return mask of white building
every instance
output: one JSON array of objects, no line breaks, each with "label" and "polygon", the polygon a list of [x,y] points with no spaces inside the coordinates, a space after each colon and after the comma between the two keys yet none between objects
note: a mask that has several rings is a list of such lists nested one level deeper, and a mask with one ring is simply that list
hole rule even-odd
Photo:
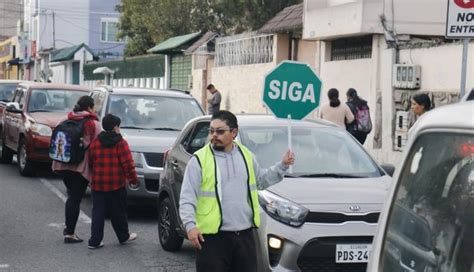
[{"label": "white building", "polygon": [[[345,101],[345,93],[349,87],[357,89],[360,96],[369,102],[374,128],[364,146],[381,162],[397,163],[406,140],[407,120],[410,98],[414,93],[425,92],[431,96],[435,107],[456,101],[459,95],[461,75],[462,42],[444,39],[447,1],[441,0],[305,0],[304,7],[303,39],[319,42],[316,57],[316,70],[323,82],[323,91],[321,95],[321,103],[327,103],[326,91],[330,88],[339,88],[341,101]],[[404,64],[407,69],[421,69],[419,85],[411,89],[409,85],[404,85],[397,81],[396,64]],[[466,85],[468,90],[474,87],[474,45],[470,43]]]}]

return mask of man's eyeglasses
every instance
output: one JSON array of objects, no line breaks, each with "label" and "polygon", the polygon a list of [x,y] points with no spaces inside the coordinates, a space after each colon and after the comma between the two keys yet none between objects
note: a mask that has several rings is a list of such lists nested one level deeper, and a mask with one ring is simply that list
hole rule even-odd
[{"label": "man's eyeglasses", "polygon": [[227,129],[219,128],[217,129],[211,128],[208,129],[210,135],[214,134],[215,132],[218,135],[222,135],[226,132],[228,131],[232,131],[232,128]]}]

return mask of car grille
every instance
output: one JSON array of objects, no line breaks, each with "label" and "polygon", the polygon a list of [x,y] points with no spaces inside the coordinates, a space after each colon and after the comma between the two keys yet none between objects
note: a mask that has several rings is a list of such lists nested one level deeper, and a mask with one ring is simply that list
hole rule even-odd
[{"label": "car grille", "polygon": [[330,223],[335,224],[342,223],[350,221],[363,221],[369,223],[377,223],[380,213],[371,213],[364,215],[347,215],[340,213],[316,212],[309,212],[304,222],[311,223]]},{"label": "car grille", "polygon": [[147,165],[151,166],[152,167],[163,167],[163,162],[164,154],[162,153],[144,153],[145,158]]},{"label": "car grille", "polygon": [[328,271],[335,272],[362,272],[367,270],[367,263],[336,263],[335,259],[336,244],[349,244],[353,243],[356,244],[365,243],[369,244],[372,243],[372,237],[368,236],[356,237],[328,237],[316,238],[308,242],[303,248],[297,260],[297,265],[302,272],[311,272],[315,271],[322,272]]},{"label": "car grille", "polygon": [[158,192],[159,186],[159,179],[151,179],[145,178],[145,187],[147,191]]}]

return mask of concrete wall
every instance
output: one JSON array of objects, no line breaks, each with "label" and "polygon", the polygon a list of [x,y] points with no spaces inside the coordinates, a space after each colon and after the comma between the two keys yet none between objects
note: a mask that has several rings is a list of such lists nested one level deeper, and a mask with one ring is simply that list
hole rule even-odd
[{"label": "concrete wall", "polygon": [[316,57],[318,48],[317,47],[317,43],[312,41],[308,41],[300,40],[298,42],[298,47],[297,52],[298,50],[297,57],[297,61],[308,63],[314,70],[316,67]]},{"label": "concrete wall", "polygon": [[268,63],[266,64],[261,64],[245,65],[225,67],[214,67],[212,70],[212,75],[213,83],[222,95],[221,109],[225,109],[237,113],[245,112],[248,113],[268,113],[262,102],[262,94],[265,75],[276,66],[274,63]]},{"label": "concrete wall", "polygon": [[303,31],[303,39],[331,39],[340,37],[365,34],[366,33],[383,33],[383,29],[380,17],[383,14],[387,21],[387,27],[392,31],[392,21],[394,30],[398,34],[429,35],[436,35],[443,36],[445,31],[444,24],[445,24],[447,3],[445,0],[363,0],[344,1],[324,0],[313,1],[312,0],[305,0]]},{"label": "concrete wall", "polygon": [[[355,88],[361,97],[369,102],[374,129],[369,135],[364,146],[379,162],[398,163],[402,153],[393,149],[395,117],[396,113],[394,102],[394,94],[396,90],[392,86],[392,71],[396,53],[394,49],[387,48],[383,35],[374,35],[371,59],[363,59],[340,61],[327,61],[328,50],[325,49],[330,43],[322,42],[320,76],[323,83],[322,87],[321,104],[328,103],[327,92],[328,88],[337,88],[340,92],[340,100],[346,102],[345,93],[349,87]],[[421,81],[421,88],[417,90],[404,90],[407,92],[458,93],[460,85],[462,44],[447,44],[434,47],[411,49],[401,49],[400,54],[400,63],[421,65],[422,76]],[[474,43],[470,43],[467,77],[466,87],[468,91],[474,87]],[[380,130],[375,129],[377,122],[380,126]],[[380,97],[380,104],[377,104],[377,97]],[[380,141],[380,145],[375,144]]]},{"label": "concrete wall", "polygon": [[[420,65],[422,66],[421,71],[421,90],[430,91],[454,91],[458,92],[460,88],[461,69],[462,59],[462,43],[456,43],[454,44],[447,44],[436,47],[400,50],[400,62],[403,63]],[[467,78],[466,85],[467,89],[474,88],[474,42],[471,42],[469,47],[467,67]]]}]

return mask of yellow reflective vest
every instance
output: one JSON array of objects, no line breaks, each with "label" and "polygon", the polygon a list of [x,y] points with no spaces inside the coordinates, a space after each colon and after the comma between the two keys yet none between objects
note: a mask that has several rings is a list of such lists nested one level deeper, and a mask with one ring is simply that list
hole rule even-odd
[{"label": "yellow reflective vest", "polygon": [[[196,227],[204,234],[214,234],[218,232],[222,224],[222,213],[221,204],[222,198],[220,181],[218,181],[218,177],[215,157],[210,143],[194,153],[201,167],[202,179],[200,189],[197,196],[196,219]],[[248,178],[247,183],[249,202],[252,208],[253,214],[253,223],[254,227],[259,227],[260,223],[258,192],[253,162],[253,155],[246,147],[234,141],[235,145],[244,158]]]}]

